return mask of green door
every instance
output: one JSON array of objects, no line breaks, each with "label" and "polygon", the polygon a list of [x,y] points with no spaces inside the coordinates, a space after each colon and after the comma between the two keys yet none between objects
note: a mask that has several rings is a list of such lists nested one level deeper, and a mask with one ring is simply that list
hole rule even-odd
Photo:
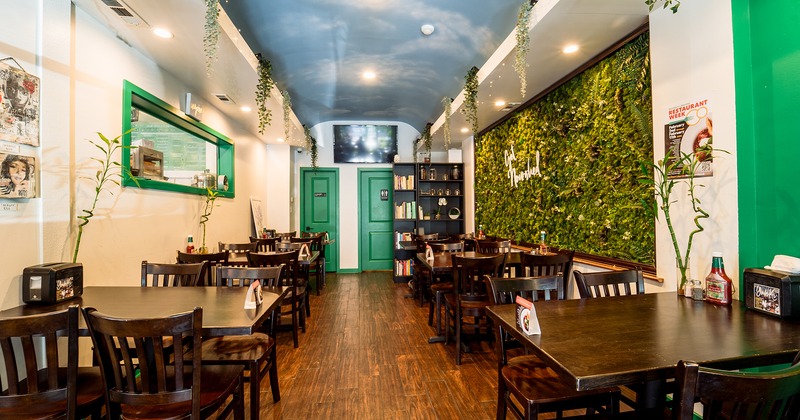
[{"label": "green door", "polygon": [[301,168],[301,216],[300,221],[302,230],[309,232],[317,232],[324,231],[328,232],[329,238],[335,242],[326,247],[325,255],[326,259],[326,271],[333,272],[338,270],[339,253],[338,232],[338,169],[334,168],[322,169]]},{"label": "green door", "polygon": [[360,264],[362,270],[391,270],[393,266],[393,207],[392,203],[393,177],[391,169],[359,169],[359,224]]}]

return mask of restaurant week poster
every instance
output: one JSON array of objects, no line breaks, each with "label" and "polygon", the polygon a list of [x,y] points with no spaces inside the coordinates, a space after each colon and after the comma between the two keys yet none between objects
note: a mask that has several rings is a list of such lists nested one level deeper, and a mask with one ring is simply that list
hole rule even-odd
[{"label": "restaurant week poster", "polygon": [[[697,169],[695,176],[700,177],[713,176],[712,160],[711,156],[703,147],[712,145],[713,133],[712,116],[709,104],[709,99],[703,99],[674,106],[668,109],[668,122],[665,126],[665,158],[670,164],[684,155],[692,155],[700,162]],[[685,178],[682,173],[683,166],[679,165],[667,174],[669,178]]]}]

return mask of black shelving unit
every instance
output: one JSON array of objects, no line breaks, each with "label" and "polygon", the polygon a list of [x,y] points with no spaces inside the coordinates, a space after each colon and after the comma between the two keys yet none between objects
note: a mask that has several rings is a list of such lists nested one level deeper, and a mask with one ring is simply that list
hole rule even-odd
[{"label": "black shelving unit", "polygon": [[[465,228],[464,217],[464,195],[463,164],[457,163],[397,163],[393,165],[394,177],[394,195],[393,199],[395,207],[394,221],[395,241],[395,282],[407,281],[411,276],[400,270],[398,263],[414,259],[414,253],[399,249],[399,240],[410,237],[421,230],[426,234],[435,233],[442,235],[451,235],[463,233]],[[441,211],[437,219],[436,211]]]}]

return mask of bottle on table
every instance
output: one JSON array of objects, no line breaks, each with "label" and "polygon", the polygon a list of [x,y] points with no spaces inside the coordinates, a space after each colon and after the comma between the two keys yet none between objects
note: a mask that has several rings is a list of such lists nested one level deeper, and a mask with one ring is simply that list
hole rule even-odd
[{"label": "bottle on table", "polygon": [[266,239],[268,237],[267,234],[267,228],[265,227],[263,227],[262,234],[262,239]]},{"label": "bottle on table", "polygon": [[485,237],[485,235],[482,224],[480,226],[479,224],[478,235],[478,239],[484,239]]},{"label": "bottle on table", "polygon": [[548,247],[546,243],[546,233],[543,229],[540,233],[539,242],[539,247],[538,251],[539,255],[546,255],[549,251]]},{"label": "bottle on table", "polygon": [[192,254],[190,253],[194,253],[195,249],[195,247],[193,241],[193,236],[189,234],[187,238],[186,253]]},{"label": "bottle on table", "polygon": [[711,303],[722,305],[730,305],[732,302],[733,286],[733,282],[726,274],[724,268],[724,264],[721,252],[712,252],[712,266],[711,271],[706,278],[706,300]]}]

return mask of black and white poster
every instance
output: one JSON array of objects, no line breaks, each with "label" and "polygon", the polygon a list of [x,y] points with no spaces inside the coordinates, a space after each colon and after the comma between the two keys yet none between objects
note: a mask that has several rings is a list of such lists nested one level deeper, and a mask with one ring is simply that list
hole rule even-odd
[{"label": "black and white poster", "polygon": [[38,77],[29,74],[21,70],[0,62],[0,140],[35,146],[39,146],[40,106],[40,81]]},{"label": "black and white poster", "polygon": [[14,154],[0,153],[0,198],[32,198],[36,197],[36,161],[34,157]]}]

